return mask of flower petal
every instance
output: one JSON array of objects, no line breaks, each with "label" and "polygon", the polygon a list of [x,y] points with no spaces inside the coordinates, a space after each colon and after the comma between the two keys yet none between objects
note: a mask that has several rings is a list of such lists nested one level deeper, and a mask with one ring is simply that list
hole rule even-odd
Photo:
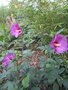
[{"label": "flower petal", "polygon": [[57,54],[62,53],[68,50],[68,47],[67,40],[66,36],[60,35],[61,34],[56,34],[54,39],[52,41],[50,45],[51,47],[55,49],[55,51]]}]

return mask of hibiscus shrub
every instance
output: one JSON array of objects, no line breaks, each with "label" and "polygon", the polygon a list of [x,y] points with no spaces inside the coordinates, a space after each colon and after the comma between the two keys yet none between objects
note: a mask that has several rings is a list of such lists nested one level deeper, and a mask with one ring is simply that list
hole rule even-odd
[{"label": "hibiscus shrub", "polygon": [[[10,90],[14,89],[12,90],[32,90],[36,89],[39,90],[37,89],[42,90],[52,90],[50,89],[54,90],[55,89],[60,90],[64,90],[68,89],[68,61],[60,58],[59,56],[58,58],[58,54],[55,58],[54,56],[52,60],[52,58],[47,58],[45,54],[41,54],[43,53],[40,51],[38,53],[35,51],[28,50],[24,50],[22,56],[23,54],[23,58],[20,54],[21,54],[19,51],[19,53],[16,51],[14,52],[18,58],[16,59],[11,60],[13,59],[11,58],[15,58],[15,55],[11,53],[14,51],[9,51],[10,54],[7,54],[5,58],[4,57],[4,61],[2,65],[1,63],[1,69],[0,73],[1,71],[0,82],[0,86],[1,90],[6,90],[6,89]],[[3,59],[3,57],[0,58]],[[35,54],[36,52],[36,56]],[[22,58],[24,59],[21,59]]]},{"label": "hibiscus shrub", "polygon": [[[8,11],[10,11],[9,15],[10,15],[7,19],[2,22],[1,23],[0,30],[1,28],[0,37],[0,90],[68,90],[68,38],[68,31],[67,33],[68,25],[68,15],[67,17],[68,12],[67,1],[63,1],[59,0],[53,2],[44,0],[31,0],[19,2],[18,0],[11,0],[10,7],[9,5]],[[8,13],[6,11],[7,15],[8,17]],[[10,14],[11,12],[11,16]]]}]

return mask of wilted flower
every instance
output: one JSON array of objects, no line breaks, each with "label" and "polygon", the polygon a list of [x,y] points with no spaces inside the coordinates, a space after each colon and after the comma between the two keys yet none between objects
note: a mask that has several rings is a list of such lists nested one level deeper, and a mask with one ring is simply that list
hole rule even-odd
[{"label": "wilted flower", "polygon": [[4,64],[6,68],[11,61],[12,61],[12,59],[16,58],[16,55],[12,53],[7,54],[4,58]]},{"label": "wilted flower", "polygon": [[18,36],[22,34],[22,29],[17,22],[16,24],[12,24],[11,29],[11,34],[17,38]]},{"label": "wilted flower", "polygon": [[60,35],[61,34],[56,34],[54,39],[52,41],[50,45],[51,47],[55,49],[56,54],[62,53],[68,50],[67,41],[67,40],[66,36]]}]

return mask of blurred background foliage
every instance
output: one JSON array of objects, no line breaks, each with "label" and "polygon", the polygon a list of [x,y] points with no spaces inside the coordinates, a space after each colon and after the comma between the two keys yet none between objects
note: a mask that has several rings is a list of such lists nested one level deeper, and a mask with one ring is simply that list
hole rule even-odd
[{"label": "blurred background foliage", "polygon": [[[18,60],[21,58],[23,53],[24,53],[25,57],[24,56],[24,61],[28,63],[18,65],[18,71],[22,70],[21,74],[19,74],[21,72],[17,72],[17,70],[16,66],[15,68],[11,66],[13,65],[9,65],[12,69],[10,70],[10,75],[7,76],[7,73],[6,69],[4,73],[2,78],[2,74],[0,77],[0,82],[2,85],[2,81],[3,77],[5,77],[6,75],[9,81],[14,81],[15,82],[13,83],[11,82],[6,83],[9,87],[9,89],[7,90],[10,90],[10,85],[14,84],[14,85],[16,84],[16,86],[14,90],[24,90],[22,87],[22,84],[25,88],[29,87],[28,88],[28,90],[42,90],[38,87],[43,87],[43,90],[46,90],[45,87],[47,87],[47,90],[64,90],[68,90],[68,52],[67,52],[64,54],[56,55],[52,49],[50,47],[50,43],[55,34],[56,33],[64,35],[68,37],[68,0],[53,0],[55,1],[47,0],[20,0],[22,1],[15,0],[11,0],[9,6],[5,7],[4,6],[0,7],[0,57],[1,57],[0,61],[2,61],[7,52],[14,52],[16,55]],[[10,20],[8,23],[8,20],[11,16],[15,18],[18,23],[19,23],[23,30],[23,34],[19,37],[17,39],[11,36],[10,33],[11,29],[11,25]],[[29,66],[29,62],[31,62],[30,58],[33,54],[33,50],[34,51],[38,50],[39,48],[45,55],[45,57],[42,56],[40,59],[40,67],[41,69],[37,71],[37,69],[36,71],[33,66],[32,69],[30,65]],[[20,77],[15,78],[16,73],[18,73],[18,75]],[[27,73],[30,73],[30,85],[28,85],[29,83],[29,74]],[[1,64],[0,63],[0,68],[4,67]],[[15,72],[13,71],[12,70],[13,69],[15,70]],[[26,81],[28,83],[25,85]],[[24,78],[24,80],[20,79],[23,78]],[[14,72],[13,76],[12,74]],[[13,80],[18,80],[16,81]],[[11,90],[13,90],[12,88]],[[37,59],[37,56],[36,57]],[[9,73],[9,70],[8,72]],[[11,77],[12,75],[12,78]],[[22,83],[21,82],[22,80]],[[8,84],[9,83],[11,84]]]},{"label": "blurred background foliage", "polygon": [[[8,19],[11,16],[13,16],[20,25],[22,27],[23,31],[23,36],[24,34],[23,39],[21,35],[21,37],[19,37],[20,44],[21,43],[23,43],[24,47],[24,49],[30,48],[30,49],[34,50],[39,48],[44,51],[48,48],[49,48],[50,43],[52,39],[53,38],[54,38],[55,33],[62,34],[68,37],[68,0],[52,0],[54,1],[48,0],[20,0],[22,1],[16,0],[11,0],[9,4],[9,6],[5,7],[4,6],[0,7],[0,39],[1,43],[4,47],[3,49],[5,48],[6,49],[10,48],[11,49],[14,44],[16,48],[15,42],[16,43],[17,43],[20,49],[20,46],[22,47],[22,44],[20,45],[19,42],[10,35],[11,25],[10,21],[7,23]],[[7,26],[5,25],[7,24]]]},{"label": "blurred background foliage", "polygon": [[20,24],[23,28],[23,33],[27,34],[23,36],[27,36],[28,42],[30,39],[30,43],[33,40],[37,41],[39,43],[38,45],[44,45],[46,44],[47,46],[49,42],[50,44],[51,39],[54,37],[55,33],[62,33],[62,34],[67,36],[68,38],[68,1],[66,0],[55,0],[52,2],[49,0],[24,0],[21,2],[20,2],[17,0],[11,0],[10,7],[11,14],[13,14],[16,19]]},{"label": "blurred background foliage", "polygon": [[68,29],[68,1],[66,0],[54,0],[54,2],[52,2],[49,0],[29,0],[25,1],[27,0],[22,0],[22,2],[20,2],[17,0],[11,0],[9,7],[9,8],[6,13],[6,14],[4,13],[5,9],[3,12],[3,17],[4,17],[3,19],[6,20],[4,19],[5,17],[6,16],[12,14],[13,14],[13,15],[24,29],[25,29],[24,32],[31,33],[31,36],[30,37],[32,38],[37,35],[43,40],[41,41],[45,41],[43,43],[45,44],[49,42],[50,42],[50,40],[49,36],[54,36],[54,34],[58,32],[58,33],[62,33],[61,32],[68,37],[68,31],[67,33]]},{"label": "blurred background foliage", "polygon": [[[68,0],[53,0],[55,1],[47,0],[20,0],[22,1],[16,0],[11,0],[9,4],[9,6],[5,7],[0,7],[0,35],[1,45],[2,43],[6,50],[7,47],[7,49],[12,47],[14,43],[18,43],[19,49],[20,47],[20,46],[22,47],[16,39],[12,38],[14,37],[11,38],[10,32],[11,28],[11,24],[10,21],[7,23],[8,19],[11,16],[15,18],[18,23],[19,23],[23,30],[23,36],[24,34],[23,39],[21,35],[21,37],[19,37],[20,44],[21,43],[23,42],[24,46],[24,49],[30,48],[30,49],[34,50],[38,48],[42,49],[43,51],[47,49],[50,44],[50,42],[54,37],[55,33],[61,34],[61,33],[66,36],[67,36],[68,39]],[[5,25],[7,24],[7,26]]]}]

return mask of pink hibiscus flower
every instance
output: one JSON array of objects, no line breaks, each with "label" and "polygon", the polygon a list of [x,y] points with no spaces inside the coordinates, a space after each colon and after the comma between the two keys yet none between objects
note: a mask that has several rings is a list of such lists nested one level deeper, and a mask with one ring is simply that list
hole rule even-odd
[{"label": "pink hibiscus flower", "polygon": [[22,34],[22,29],[17,22],[16,24],[12,24],[11,29],[11,35],[15,36],[16,38]]},{"label": "pink hibiscus flower", "polygon": [[54,39],[51,41],[50,46],[55,49],[56,54],[63,53],[67,51],[68,49],[67,39],[66,36],[60,35],[61,34],[56,34]]},{"label": "pink hibiscus flower", "polygon": [[4,58],[4,66],[7,67],[8,65],[12,60],[12,59],[16,58],[16,55],[12,53],[7,54]]}]

